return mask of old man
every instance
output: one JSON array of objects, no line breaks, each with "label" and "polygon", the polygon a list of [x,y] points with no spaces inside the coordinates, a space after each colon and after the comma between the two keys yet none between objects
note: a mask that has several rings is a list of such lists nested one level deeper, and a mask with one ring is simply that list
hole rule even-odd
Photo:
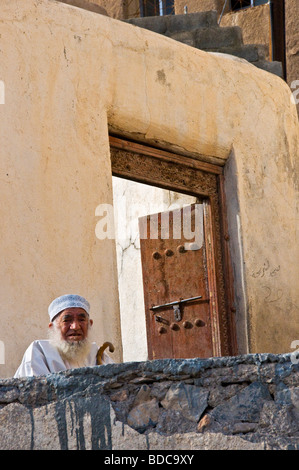
[{"label": "old man", "polygon": [[[61,371],[68,369],[89,366],[93,366],[97,364],[97,356],[99,349],[96,343],[90,341],[90,329],[94,321],[89,318],[90,306],[87,300],[81,296],[77,295],[64,295],[53,300],[48,309],[50,319],[49,328],[49,340],[36,340],[29,346],[24,355],[21,363],[15,374],[16,378],[23,377],[44,375]],[[105,364],[114,362],[104,351],[101,362]]]}]

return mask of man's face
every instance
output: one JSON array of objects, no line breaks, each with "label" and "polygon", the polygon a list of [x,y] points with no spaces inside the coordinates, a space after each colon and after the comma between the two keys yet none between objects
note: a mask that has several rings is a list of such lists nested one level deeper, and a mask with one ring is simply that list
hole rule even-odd
[{"label": "man's face", "polygon": [[[61,312],[56,320],[56,324],[60,331],[62,339],[69,342],[75,342],[80,341],[86,339],[88,332],[88,328],[92,325],[93,321],[89,319],[88,315],[83,308],[72,307],[65,310]],[[54,324],[50,322],[49,327],[50,327]]]}]

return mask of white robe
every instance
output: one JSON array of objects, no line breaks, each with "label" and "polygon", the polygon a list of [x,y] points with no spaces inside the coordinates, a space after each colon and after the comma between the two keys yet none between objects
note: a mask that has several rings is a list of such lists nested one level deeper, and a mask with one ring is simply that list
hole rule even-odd
[{"label": "white robe", "polygon": [[[62,371],[72,368],[77,367],[96,366],[96,356],[99,348],[96,343],[92,343],[90,352],[84,363],[84,364],[71,365],[64,361],[62,359],[57,349],[53,346],[51,344],[49,340],[37,340],[32,342],[25,352],[21,363],[14,376],[16,378],[34,376],[45,375]],[[114,363],[114,362],[104,351],[103,356],[103,364]]]}]

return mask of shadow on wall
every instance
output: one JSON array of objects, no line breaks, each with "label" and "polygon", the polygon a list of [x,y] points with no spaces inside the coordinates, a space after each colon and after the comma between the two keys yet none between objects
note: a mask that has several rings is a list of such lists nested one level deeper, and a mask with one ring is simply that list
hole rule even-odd
[{"label": "shadow on wall", "polygon": [[233,149],[224,167],[224,175],[226,199],[230,203],[226,205],[227,219],[229,230],[229,241],[231,260],[233,272],[234,286],[234,294],[236,315],[235,319],[238,350],[240,354],[247,354],[249,351],[249,346],[246,297],[246,290],[244,269],[242,236],[239,201],[238,198],[238,183],[236,157]]}]

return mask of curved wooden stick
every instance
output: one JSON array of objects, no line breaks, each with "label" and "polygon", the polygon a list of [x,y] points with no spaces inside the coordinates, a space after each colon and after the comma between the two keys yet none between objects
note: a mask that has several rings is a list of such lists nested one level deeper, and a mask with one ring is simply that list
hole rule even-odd
[{"label": "curved wooden stick", "polygon": [[102,356],[103,356],[104,351],[108,346],[110,352],[113,353],[115,349],[112,343],[108,342],[104,342],[102,346],[99,349],[97,353],[97,365],[99,365],[103,364]]}]

